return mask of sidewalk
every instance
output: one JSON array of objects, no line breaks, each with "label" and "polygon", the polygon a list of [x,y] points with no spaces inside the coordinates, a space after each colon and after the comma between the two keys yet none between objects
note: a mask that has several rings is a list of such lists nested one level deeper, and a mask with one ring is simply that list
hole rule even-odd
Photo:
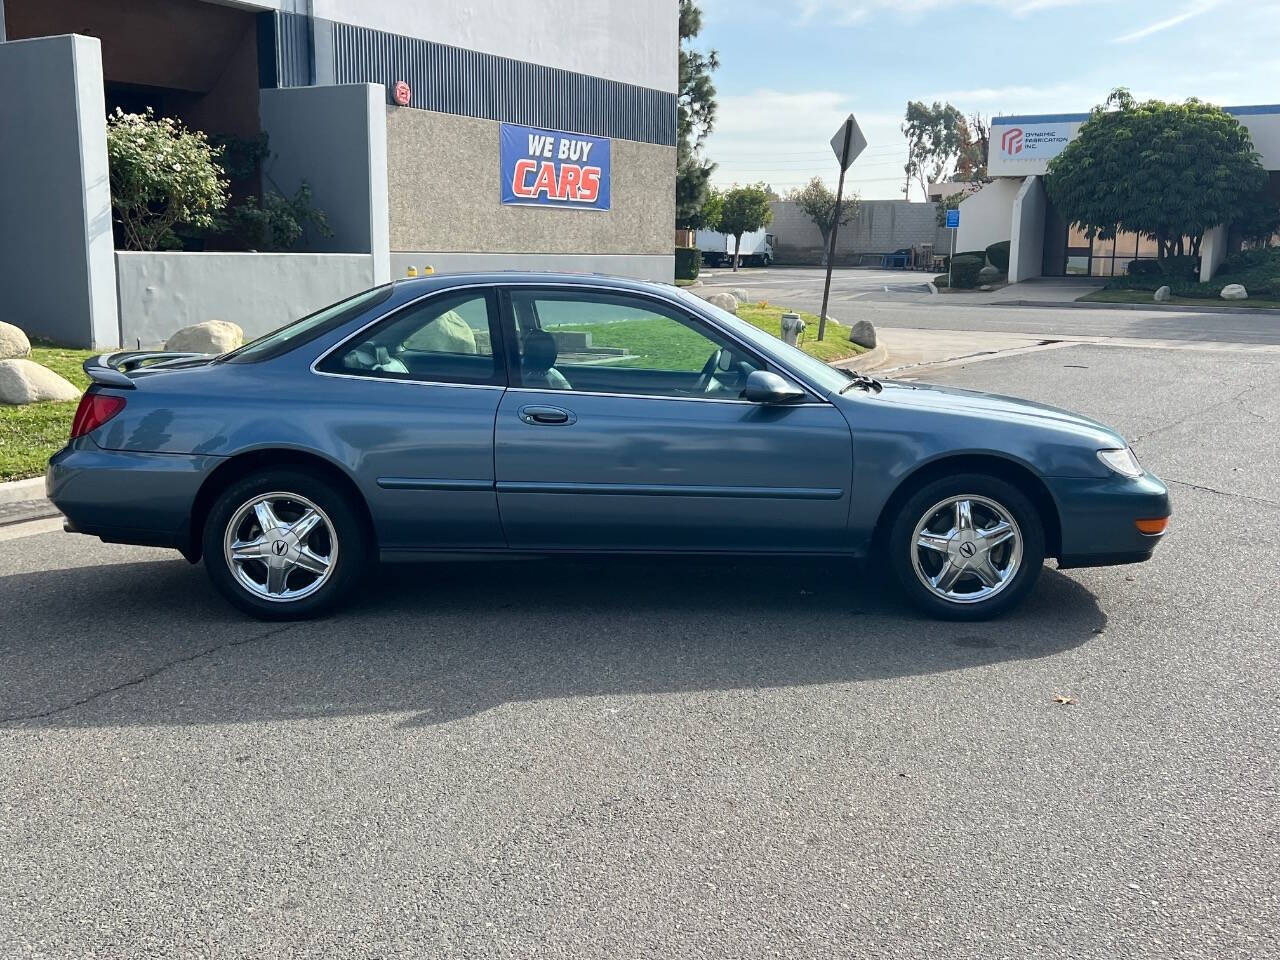
[{"label": "sidewalk", "polygon": [[861,372],[892,373],[960,360],[983,358],[1045,347],[1046,339],[1033,335],[975,331],[960,331],[907,328],[879,327],[877,331],[878,346],[874,352],[832,364],[837,367],[855,369]]}]

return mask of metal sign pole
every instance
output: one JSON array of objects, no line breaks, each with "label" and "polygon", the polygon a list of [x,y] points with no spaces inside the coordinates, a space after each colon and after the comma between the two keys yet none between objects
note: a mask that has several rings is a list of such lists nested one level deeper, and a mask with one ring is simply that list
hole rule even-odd
[{"label": "metal sign pole", "polygon": [[951,235],[952,239],[951,246],[951,254],[948,265],[948,289],[951,289],[952,277],[952,269],[954,260],[955,252],[956,235],[959,228],[951,228]]},{"label": "metal sign pole", "polygon": [[840,159],[840,170],[827,262],[821,311],[819,321],[818,342],[824,339],[830,288],[835,252],[837,235],[841,217],[842,195],[853,124],[851,122],[846,124],[844,141]]}]

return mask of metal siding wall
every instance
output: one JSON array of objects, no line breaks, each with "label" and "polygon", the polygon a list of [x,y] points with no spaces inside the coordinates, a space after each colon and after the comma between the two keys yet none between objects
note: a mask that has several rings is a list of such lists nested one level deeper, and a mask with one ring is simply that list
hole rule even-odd
[{"label": "metal siding wall", "polygon": [[[343,23],[324,24],[333,32],[333,83],[379,83],[390,89],[403,79],[413,90],[411,107],[439,112],[671,146],[676,145],[676,99],[675,94]],[[282,87],[309,85],[326,72],[319,64],[312,70],[311,22],[305,15],[276,13],[277,84]]]}]

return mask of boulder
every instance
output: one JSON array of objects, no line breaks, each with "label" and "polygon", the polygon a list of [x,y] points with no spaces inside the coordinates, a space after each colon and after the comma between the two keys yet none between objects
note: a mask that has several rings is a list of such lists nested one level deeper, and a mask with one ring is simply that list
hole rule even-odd
[{"label": "boulder", "polygon": [[985,265],[979,270],[978,277],[979,284],[992,284],[999,283],[1003,278],[1003,273],[996,267],[989,265]]},{"label": "boulder", "polygon": [[46,401],[71,401],[79,399],[81,392],[77,387],[56,373],[28,359],[18,358],[0,360],[0,404],[21,405]]},{"label": "boulder", "polygon": [[239,325],[230,322],[214,320],[196,324],[181,329],[172,335],[166,343],[165,349],[174,352],[184,352],[219,355],[240,347],[244,342],[244,333]]},{"label": "boulder", "polygon": [[1248,294],[1246,288],[1240,284],[1229,284],[1223,288],[1220,294],[1221,298],[1229,300],[1243,300],[1248,298]]},{"label": "boulder", "polygon": [[30,356],[31,346],[28,337],[20,328],[8,323],[0,322],[0,359],[22,358]]},{"label": "boulder", "polygon": [[749,302],[750,297],[749,292],[744,288],[730,288],[727,292],[733,296],[741,303]]},{"label": "boulder", "polygon": [[474,354],[478,353],[475,333],[462,317],[454,311],[448,311],[410,336],[405,342],[405,346],[410,349],[458,354]]},{"label": "boulder", "polygon": [[1171,296],[1171,288],[1167,285],[1163,285],[1156,290],[1153,295],[1153,300],[1156,302],[1166,302],[1170,300]]},{"label": "boulder", "polygon": [[703,297],[707,302],[713,305],[725,310],[730,313],[736,314],[739,304],[738,299],[731,293],[718,292],[708,294]]},{"label": "boulder", "polygon": [[854,343],[870,349],[874,348],[877,344],[877,334],[874,326],[869,320],[857,320],[850,328],[849,340]]}]

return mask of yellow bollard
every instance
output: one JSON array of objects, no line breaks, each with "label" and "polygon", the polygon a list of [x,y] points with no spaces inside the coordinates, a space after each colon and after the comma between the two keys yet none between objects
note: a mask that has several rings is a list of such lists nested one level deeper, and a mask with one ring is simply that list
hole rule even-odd
[{"label": "yellow bollard", "polygon": [[407,277],[412,278],[417,277],[418,274],[417,267],[410,265],[407,270]]},{"label": "yellow bollard", "polygon": [[423,271],[423,276],[430,276],[434,274],[434,268],[429,264],[424,266]]}]

